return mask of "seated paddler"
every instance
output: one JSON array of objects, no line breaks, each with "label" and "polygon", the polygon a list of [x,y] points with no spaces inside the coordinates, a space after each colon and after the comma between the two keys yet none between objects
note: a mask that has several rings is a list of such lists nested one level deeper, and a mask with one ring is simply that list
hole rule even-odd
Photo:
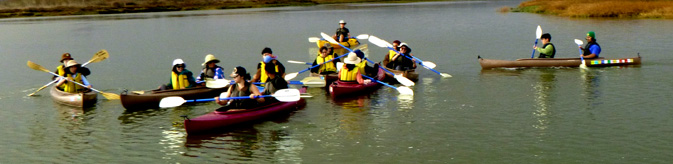
[{"label": "seated paddler", "polygon": [[[264,102],[264,98],[255,98],[255,96],[260,96],[261,94],[256,86],[247,81],[251,78],[249,73],[247,73],[246,69],[240,66],[234,68],[234,70],[230,76],[233,79],[235,83],[231,85],[226,93],[224,93],[224,97],[215,97],[215,101],[219,104],[224,106],[216,110],[221,112],[228,111],[233,109],[237,110],[254,108],[259,104]],[[220,98],[235,97],[245,97],[249,97],[249,99],[220,100]]]},{"label": "seated paddler", "polygon": [[197,85],[193,76],[192,72],[186,69],[186,65],[182,59],[176,59],[173,61],[173,65],[171,73],[171,79],[169,83],[164,85],[160,86],[160,90],[177,89],[181,89],[192,88],[196,86]]},{"label": "seated paddler", "polygon": [[[334,59],[334,56],[330,54],[329,48],[325,46],[324,46],[320,48],[320,52],[314,61],[312,65],[313,66],[320,64],[322,64],[322,65],[319,66],[312,69],[311,70],[312,73],[315,73],[324,75],[328,74],[337,73],[337,69],[336,66],[337,60],[331,60]],[[326,62],[328,63],[323,64],[321,63],[323,63]],[[331,61],[329,62],[326,61]]]},{"label": "seated paddler", "polygon": [[206,84],[204,82],[208,79],[224,79],[224,75],[222,67],[215,65],[221,61],[215,57],[215,56],[211,54],[207,54],[205,58],[205,62],[201,65],[205,67],[203,68],[200,74],[196,79],[196,83],[201,85],[205,85]]},{"label": "seated paddler", "polygon": [[534,46],[534,49],[538,51],[540,53],[538,57],[539,58],[554,58],[556,51],[554,45],[550,42],[551,40],[551,35],[548,33],[546,33],[541,35],[542,47],[540,47]]},{"label": "seated paddler", "polygon": [[[409,47],[406,43],[401,43],[399,47],[399,51],[400,53],[395,55],[391,58],[391,62],[393,62],[394,68],[395,70],[399,70],[403,71],[415,69],[416,67],[415,59],[411,58],[413,55],[410,48]],[[409,57],[404,57],[407,56]]]},{"label": "seated paddler", "polygon": [[384,60],[380,63],[382,64],[387,68],[395,68],[394,62],[391,62],[394,56],[398,54],[397,52],[399,52],[399,48],[401,41],[397,40],[396,40],[392,42],[393,48],[394,49],[396,50],[389,50],[387,54],[385,55]]},{"label": "seated paddler", "polygon": [[361,62],[359,58],[358,59],[357,54],[351,52],[351,54],[350,52],[345,60],[344,58],[344,64],[343,68],[339,70],[338,76],[338,80],[342,82],[356,82],[360,84],[364,84],[368,83],[369,79],[365,80],[364,80],[362,76],[361,77],[360,69],[355,65],[360,63]]},{"label": "seated paddler", "polygon": [[[62,87],[64,92],[73,93],[84,92],[90,89],[91,87],[90,83],[87,80],[82,73],[79,72],[80,66],[75,60],[68,60],[65,66],[65,73],[63,77],[66,77],[64,78],[60,78],[60,79],[56,85],[56,86],[60,88]],[[81,84],[83,84],[87,87],[84,87],[70,81],[72,81],[77,82]]]},{"label": "seated paddler", "polygon": [[595,32],[591,31],[590,30],[587,34],[586,38],[587,42],[584,48],[580,47],[581,50],[583,50],[583,58],[586,59],[598,58],[600,53],[601,53],[601,49],[600,45],[596,42],[596,39]]},{"label": "seated paddler", "polygon": [[360,60],[361,62],[357,64],[356,65],[362,75],[363,74],[372,77],[376,76],[378,73],[378,69],[379,65],[378,64],[374,64],[374,67],[368,65],[368,59],[367,61],[365,54],[360,50],[358,49],[354,51],[354,52]]},{"label": "seated paddler", "polygon": [[[275,93],[277,91],[283,89],[287,89],[288,87],[288,83],[285,79],[281,78],[279,74],[275,71],[275,65],[271,63],[270,63],[265,66],[265,71],[268,77],[268,78],[264,86],[264,90],[262,92],[263,95],[271,95]],[[267,103],[275,102],[279,101],[272,97],[267,97],[265,101]]]},{"label": "seated paddler", "polygon": [[[63,77],[66,73],[66,69],[65,71],[66,66],[65,66],[68,61],[73,60],[74,60],[70,53],[65,53],[61,55],[60,65],[58,66],[54,72],[59,75]],[[88,68],[80,66],[77,71],[86,77],[90,74],[90,70]],[[53,75],[52,80],[54,80],[58,77]],[[63,86],[59,87],[58,88],[62,90],[63,88]]]},{"label": "seated paddler", "polygon": [[272,48],[266,47],[261,52],[263,60],[257,65],[257,69],[256,72],[252,78],[251,82],[258,82],[265,83],[268,78],[267,76],[266,78],[266,73],[264,72],[264,68],[266,64],[271,63],[275,65],[277,74],[278,74],[282,77],[286,76],[285,75],[285,68],[281,62],[277,60],[277,56],[273,54],[273,53],[271,49]]}]

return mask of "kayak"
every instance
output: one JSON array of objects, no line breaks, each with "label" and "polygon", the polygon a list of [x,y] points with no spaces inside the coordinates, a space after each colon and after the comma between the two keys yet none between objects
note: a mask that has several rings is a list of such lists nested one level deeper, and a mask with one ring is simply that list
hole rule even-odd
[{"label": "kayak", "polygon": [[65,92],[60,90],[55,87],[51,88],[50,93],[54,102],[65,105],[75,107],[86,107],[93,106],[97,101],[97,93],[93,91],[91,91],[80,93],[71,93]]},{"label": "kayak", "polygon": [[[390,68],[384,67],[384,69],[388,70],[394,73],[395,74],[402,74],[402,76],[414,82],[417,82],[419,77],[418,73],[415,70],[415,69],[403,71],[399,70],[395,70]],[[395,76],[386,72],[386,76],[385,80],[389,82],[395,82],[396,84],[397,80],[393,77]]]},{"label": "kayak", "polygon": [[[329,41],[321,39],[322,40],[316,41],[317,45],[319,48],[325,45],[325,43],[330,43],[331,45],[335,50],[338,49],[343,49],[343,47],[342,47],[338,44],[331,43]],[[350,38],[347,42],[341,42],[339,43],[347,47],[351,47],[358,46],[360,44],[358,40],[354,38]]]},{"label": "kayak", "polygon": [[[532,67],[579,67],[582,63],[580,58],[532,58],[518,59],[514,61],[505,60],[485,59],[479,56],[478,55],[478,59],[482,69],[501,68],[509,68]],[[616,66],[637,65],[641,65],[641,58],[639,54],[637,57],[628,58],[608,59],[603,58],[589,59],[585,60],[587,67],[599,67]]]},{"label": "kayak", "polygon": [[124,107],[128,110],[141,110],[146,109],[159,108],[159,103],[163,98],[171,96],[179,96],[187,100],[206,98],[212,98],[218,96],[223,92],[227,91],[229,87],[216,88],[198,87],[193,88],[184,89],[176,90],[163,90],[165,91],[153,90],[148,92],[142,93],[136,93],[132,92],[130,93],[126,90],[120,94],[121,102]]},{"label": "kayak", "polygon": [[[184,124],[185,129],[188,134],[202,133],[211,130],[224,128],[229,126],[252,121],[261,120],[265,118],[274,116],[280,113],[289,112],[300,108],[306,105],[306,99],[300,99],[299,101],[289,102],[277,102],[265,105],[250,109],[233,111],[232,110],[223,112],[218,111],[214,111],[210,113],[190,119],[185,117]],[[300,89],[301,93],[305,93],[305,89]]]},{"label": "kayak", "polygon": [[[375,89],[381,86],[381,84],[377,82],[372,81],[371,83],[365,84],[360,84],[357,82],[344,82],[338,80],[330,84],[329,89],[330,94],[333,98],[348,95],[359,93],[362,93],[366,91],[370,91]],[[384,70],[381,70],[384,68],[379,67],[379,70],[377,76],[373,77],[374,78],[380,81],[384,80],[386,76]]]}]

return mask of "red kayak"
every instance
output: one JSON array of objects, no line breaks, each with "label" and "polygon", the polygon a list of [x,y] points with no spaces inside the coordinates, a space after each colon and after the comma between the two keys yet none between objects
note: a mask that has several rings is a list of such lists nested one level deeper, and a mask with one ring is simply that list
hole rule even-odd
[{"label": "red kayak", "polygon": [[[338,81],[338,80],[334,82],[329,86],[329,91],[332,97],[338,97],[352,94],[356,93],[360,93],[364,91],[370,91],[375,89],[381,86],[381,84],[376,82],[371,81],[373,82],[366,84],[360,84],[356,82],[346,82]],[[384,81],[382,80],[385,79],[385,72],[383,69],[379,67],[379,68],[378,74],[374,78],[380,81]]]},{"label": "red kayak", "polygon": [[278,102],[258,107],[251,109],[242,110],[238,111],[230,111],[222,112],[216,111],[191,119],[188,118],[184,120],[184,126],[187,133],[191,134],[204,132],[215,129],[222,128],[233,125],[262,119],[268,117],[273,116],[278,113],[289,112],[297,109],[302,107],[306,105],[305,99],[300,99],[299,101],[291,102]]}]

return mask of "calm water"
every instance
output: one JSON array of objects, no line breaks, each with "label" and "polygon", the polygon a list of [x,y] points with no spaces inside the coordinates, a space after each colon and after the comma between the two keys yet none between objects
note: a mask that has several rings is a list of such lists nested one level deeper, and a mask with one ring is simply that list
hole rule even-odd
[{"label": "calm water", "polygon": [[[673,76],[670,44],[673,40],[673,20],[657,20],[573,19],[524,13],[499,13],[495,10],[503,6],[517,6],[518,1],[491,2],[441,2],[398,4],[367,4],[300,7],[89,16],[78,16],[0,20],[0,56],[4,59],[0,91],[0,163],[96,163],[102,161],[110,163],[187,163],[208,162],[231,163],[585,163],[670,163],[673,159],[671,96]],[[82,64],[100,49],[108,49],[110,59],[87,66],[93,71],[88,80],[99,90],[118,93],[124,89],[135,90],[151,89],[169,81],[168,73],[173,59],[182,57],[191,71],[198,72],[204,56],[210,52],[223,61],[219,64],[228,70],[238,65],[253,69],[261,59],[260,51],[268,46],[283,60],[311,60],[316,44],[306,42],[308,37],[319,36],[320,32],[333,33],[340,19],[346,20],[352,34],[372,34],[390,41],[398,39],[410,44],[414,54],[422,59],[437,63],[437,71],[452,74],[453,78],[442,78],[428,70],[421,70],[421,80],[413,88],[416,94],[411,99],[399,97],[395,90],[383,87],[370,95],[337,100],[331,99],[325,91],[317,88],[308,90],[314,96],[303,109],[271,120],[242,126],[210,135],[187,136],[182,127],[180,115],[198,116],[214,110],[219,105],[208,103],[127,113],[118,100],[100,99],[94,108],[74,109],[54,104],[46,89],[36,97],[25,96],[48,82],[49,75],[29,69],[25,63],[30,60],[53,70],[63,52],[69,52]],[[605,57],[631,57],[639,53],[643,56],[643,66],[599,68],[582,71],[576,68],[506,70],[482,70],[477,61],[477,54],[487,58],[512,60],[529,57],[537,24],[552,35],[559,57],[577,57],[578,50],[572,39],[584,38],[586,31],[595,30]],[[369,57],[380,60],[387,51],[369,44]],[[286,63],[289,72],[298,71],[307,67]]]}]

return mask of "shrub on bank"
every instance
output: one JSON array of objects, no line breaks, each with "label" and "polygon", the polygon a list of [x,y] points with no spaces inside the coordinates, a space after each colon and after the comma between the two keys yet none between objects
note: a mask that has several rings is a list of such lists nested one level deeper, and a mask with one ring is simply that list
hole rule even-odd
[{"label": "shrub on bank", "polygon": [[523,12],[538,13],[572,17],[599,17],[622,18],[665,18],[669,19],[673,18],[673,1],[667,0],[595,0],[591,1],[579,0],[529,0],[521,3],[518,7],[510,9],[511,12]]}]

